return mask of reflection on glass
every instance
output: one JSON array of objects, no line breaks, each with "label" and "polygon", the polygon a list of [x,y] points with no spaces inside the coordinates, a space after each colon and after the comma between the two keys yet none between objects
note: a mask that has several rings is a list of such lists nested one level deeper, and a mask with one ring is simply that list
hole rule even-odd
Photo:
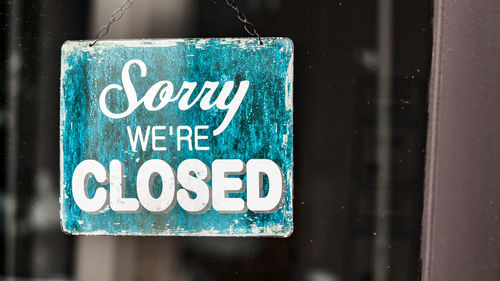
[{"label": "reflection on glass", "polygon": [[[431,54],[431,1],[297,1],[269,0],[239,1],[239,6],[256,26],[262,36],[289,36],[295,43],[295,174],[294,203],[295,231],[289,239],[269,239],[150,237],[75,237],[62,234],[59,225],[59,144],[59,68],[60,46],[67,39],[91,39],[122,1],[5,1],[0,4],[0,153],[3,157],[0,173],[0,278],[8,280],[38,278],[53,280],[348,280],[419,280],[419,261],[427,100],[427,87]],[[120,21],[113,25],[107,38],[240,37],[247,36],[240,22],[223,0],[170,0],[166,1],[136,1]]]}]

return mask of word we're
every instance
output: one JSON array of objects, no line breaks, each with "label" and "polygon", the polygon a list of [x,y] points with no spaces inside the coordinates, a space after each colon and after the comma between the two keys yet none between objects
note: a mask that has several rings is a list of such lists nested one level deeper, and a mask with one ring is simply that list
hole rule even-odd
[{"label": "word we're", "polygon": [[[131,80],[129,70],[132,65],[138,65],[141,77],[145,77],[147,72],[146,66],[144,62],[138,59],[134,59],[127,62],[124,66],[121,73],[123,86],[118,84],[111,84],[105,87],[102,91],[99,98],[99,105],[103,114],[110,118],[116,119],[127,117],[137,109],[142,103],[148,111],[156,111],[165,107],[168,103],[178,101],[178,108],[183,111],[190,109],[198,102],[201,109],[205,111],[217,106],[218,110],[228,110],[221,124],[213,132],[214,137],[223,132],[227,127],[238,110],[244,97],[249,87],[249,80],[241,81],[239,86],[233,98],[228,101],[230,94],[234,87],[234,81],[229,81],[225,82],[217,97],[212,101],[214,94],[220,83],[216,82],[206,81],[197,95],[191,100],[192,95],[197,86],[197,82],[190,82],[184,81],[182,85],[175,96],[173,83],[167,80],[159,81],[152,85],[142,98],[138,100],[136,90]],[[110,110],[106,103],[106,98],[110,90],[124,91],[128,102],[127,109],[120,113],[115,113]],[[158,96],[160,102],[154,106],[154,103]]]},{"label": "word we're", "polygon": [[[168,126],[168,135],[167,134],[167,126],[147,126],[144,131],[141,126],[137,126],[133,132],[131,126],[127,126],[127,131],[131,148],[134,153],[139,149],[145,152],[150,142],[153,151],[167,151],[166,138],[169,136],[174,136],[174,130],[173,126]],[[209,150],[209,147],[199,144],[203,140],[207,140],[208,136],[203,134],[203,130],[208,130],[209,126],[203,125],[194,126],[194,130],[187,126],[182,125],[177,127],[175,131],[177,146],[177,151],[181,151],[181,142],[185,142],[189,151],[195,150]]]}]

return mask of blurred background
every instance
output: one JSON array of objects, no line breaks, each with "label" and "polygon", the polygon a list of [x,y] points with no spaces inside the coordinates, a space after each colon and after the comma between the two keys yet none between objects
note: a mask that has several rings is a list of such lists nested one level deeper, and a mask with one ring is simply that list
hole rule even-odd
[{"label": "blurred background", "polygon": [[[287,36],[295,43],[295,74],[294,81],[295,139],[294,234],[289,238],[192,238],[170,237],[105,237],[69,236],[62,233],[59,224],[59,97],[60,47],[64,41],[91,39],[123,0],[64,1],[60,0],[0,1],[0,219],[0,280],[270,280],[353,281],[420,280],[420,245],[427,118],[427,104],[432,45],[432,0],[419,1],[241,0],[236,2],[263,37]],[[107,39],[135,38],[247,37],[233,10],[222,0],[136,0],[120,20],[112,25]]]}]

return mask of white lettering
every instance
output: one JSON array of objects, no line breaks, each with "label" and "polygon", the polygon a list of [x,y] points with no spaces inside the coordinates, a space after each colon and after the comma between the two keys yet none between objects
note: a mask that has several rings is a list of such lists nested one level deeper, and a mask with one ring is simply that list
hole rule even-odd
[{"label": "white lettering", "polygon": [[[164,161],[157,159],[152,159],[143,163],[138,172],[137,177],[137,195],[139,200],[144,207],[144,208],[153,213],[161,213],[168,212],[175,204],[175,198],[176,186],[175,174],[171,166]],[[162,184],[162,190],[160,195],[157,199],[153,195],[153,181],[155,176],[160,176]]]},{"label": "white lettering", "polygon": [[[270,213],[276,211],[280,206],[284,198],[285,190],[284,176],[279,167],[276,163],[268,159],[252,159],[247,162],[247,205],[250,210],[254,212]],[[263,174],[267,175],[269,182],[269,186],[267,194],[264,198],[263,196]]]},{"label": "white lettering", "polygon": [[[188,159],[181,162],[177,170],[178,180],[179,184],[185,189],[179,189],[177,193],[177,200],[180,206],[185,210],[191,213],[200,214],[206,212],[210,207],[210,190],[207,181],[210,180],[210,171],[206,165],[202,161],[195,159]],[[195,193],[197,197],[193,198],[188,191]]]},{"label": "white lettering", "polygon": [[[169,212],[178,202],[180,207],[191,214],[201,214],[207,211],[211,206],[220,213],[243,213],[250,210],[256,213],[270,213],[279,209],[283,202],[285,194],[285,185],[284,176],[279,166],[273,161],[266,159],[252,159],[245,163],[237,159],[217,159],[212,162],[212,177],[210,169],[201,161],[197,159],[187,159],[180,163],[177,170],[177,175],[168,163],[159,159],[150,159],[143,163],[137,172],[136,185],[137,198],[125,198],[125,166],[118,160],[114,159],[110,163],[108,180],[108,172],[104,166],[95,160],[84,160],[75,169],[72,180],[72,191],[75,202],[82,211],[92,214],[100,213],[106,210],[108,206],[117,213],[139,213],[142,207],[152,213],[162,213]],[[107,190],[103,187],[97,187],[94,196],[90,197],[88,190],[88,182],[92,175],[99,184],[105,185],[109,182],[109,199]],[[160,176],[161,188],[159,196],[155,196],[153,185],[156,176]],[[263,175],[268,177],[268,184],[267,194],[263,194]],[[241,193],[246,190],[247,202],[241,198],[229,195],[233,193]],[[240,177],[246,171],[246,185]],[[212,187],[207,184],[212,178]],[[178,189],[177,181],[182,187]]]},{"label": "white lettering", "polygon": [[160,140],[165,140],[165,136],[161,135],[157,135],[156,131],[159,130],[166,130],[166,127],[164,126],[153,126],[152,133],[152,149],[155,151],[165,151],[166,149],[166,147],[161,147],[157,145],[157,141]]},{"label": "white lettering", "polygon": [[[241,81],[233,98],[229,100],[230,93],[234,90],[234,81],[227,81],[224,85],[213,103],[211,103],[212,98],[220,82],[205,81],[201,90],[194,99],[190,101],[191,97],[197,86],[197,82],[190,82],[184,81],[175,97],[173,97],[174,87],[171,81],[166,80],[157,82],[151,86],[142,99],[138,100],[138,96],[130,77],[130,69],[132,65],[138,65],[141,77],[146,77],[147,69],[145,63],[140,60],[135,59],[127,62],[124,66],[121,73],[123,86],[118,84],[111,84],[105,87],[102,91],[99,98],[99,105],[101,110],[104,115],[113,119],[124,118],[132,114],[142,103],[147,111],[156,111],[162,109],[169,103],[179,100],[178,104],[178,108],[183,111],[190,109],[200,100],[200,108],[205,111],[210,109],[215,106],[220,110],[226,110],[227,112],[221,124],[213,131],[213,135],[215,136],[223,132],[231,122],[238,110],[248,90],[250,84],[248,80]],[[107,101],[107,97],[111,90],[116,90],[117,94],[124,90],[126,96],[127,106],[126,110],[120,113],[114,113],[108,108]],[[160,102],[154,106],[154,102],[158,95]]]},{"label": "white lettering", "polygon": [[199,140],[209,139],[208,138],[208,136],[204,135],[200,135],[199,132],[201,130],[205,130],[209,128],[208,126],[202,125],[200,126],[195,126],[194,135],[195,150],[209,150],[209,147],[203,146],[199,146]]},{"label": "white lettering", "polygon": [[88,213],[101,213],[108,205],[108,192],[102,187],[98,187],[95,191],[94,197],[90,198],[88,192],[88,182],[92,174],[98,183],[105,185],[108,183],[108,174],[106,168],[96,160],[84,160],[75,168],[72,179],[72,189],[73,197],[76,203],[80,208],[82,210]]},{"label": "white lettering", "polygon": [[110,162],[110,168],[109,166],[110,174],[110,208],[114,211],[120,213],[136,213],[140,211],[141,206],[136,198],[125,198],[124,170],[124,165],[118,160],[115,159]]},{"label": "white lettering", "polygon": [[213,175],[212,180],[212,192],[213,208],[217,211],[223,213],[242,213],[246,212],[247,208],[244,200],[240,198],[236,198],[228,197],[228,193],[239,193],[245,191],[245,185],[241,179],[236,177],[226,177],[230,174],[237,175],[244,173],[245,169],[245,165],[241,160],[235,159],[218,159],[212,162],[212,171]]},{"label": "white lettering", "polygon": [[[192,150],[192,138],[191,140],[192,135],[192,131],[190,127],[188,126],[178,126],[177,129],[177,150],[180,151],[181,149],[181,141],[184,140],[188,143],[188,147],[191,152]],[[181,132],[181,130],[185,130],[189,133],[187,135],[183,136]]]},{"label": "white lettering", "polygon": [[127,128],[128,135],[132,150],[135,152],[137,151],[136,149],[138,140],[140,141],[141,145],[142,151],[145,151],[147,147],[148,139],[149,138],[150,126],[149,127],[148,125],[144,136],[142,132],[141,126],[137,126],[134,137],[132,137],[132,131],[131,129],[128,125]]}]

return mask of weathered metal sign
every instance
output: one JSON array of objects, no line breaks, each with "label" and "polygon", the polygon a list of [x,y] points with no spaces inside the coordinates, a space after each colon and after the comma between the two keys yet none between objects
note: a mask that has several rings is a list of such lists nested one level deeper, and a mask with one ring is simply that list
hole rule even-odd
[{"label": "weathered metal sign", "polygon": [[68,41],[62,47],[61,76],[60,149],[61,165],[61,223],[63,231],[72,234],[237,236],[289,236],[293,229],[292,195],[293,179],[293,44],[289,39],[279,38],[263,39],[263,44],[252,38],[240,39],[204,39],[103,41],[90,48],[87,41]]}]

